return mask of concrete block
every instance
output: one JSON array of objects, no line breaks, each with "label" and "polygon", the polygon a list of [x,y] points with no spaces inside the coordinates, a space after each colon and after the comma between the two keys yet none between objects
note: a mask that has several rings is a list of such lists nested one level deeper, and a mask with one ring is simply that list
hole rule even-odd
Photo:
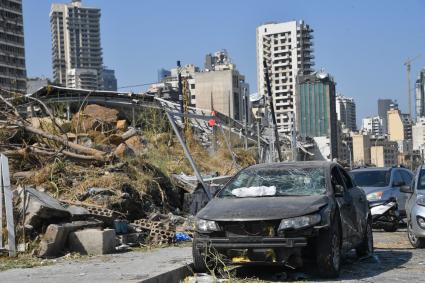
[{"label": "concrete block", "polygon": [[48,258],[55,257],[61,255],[65,248],[65,245],[68,239],[69,233],[81,229],[90,228],[101,227],[102,222],[96,221],[76,221],[71,223],[57,224],[52,224],[47,227],[46,231],[41,240],[37,254],[40,257],[44,258]]},{"label": "concrete block", "polygon": [[97,255],[112,253],[115,251],[116,243],[116,235],[115,230],[111,229],[100,230],[98,229],[84,229],[86,230],[77,231],[70,233],[68,240],[70,250],[73,251],[78,252],[82,254]]},{"label": "concrete block", "polygon": [[47,194],[39,191],[34,188],[28,187],[27,186],[26,191],[28,199],[26,210],[25,225],[27,226],[31,226],[36,229],[39,229],[44,223],[48,222],[52,223],[65,222],[71,220],[71,214],[61,205],[59,201]]}]

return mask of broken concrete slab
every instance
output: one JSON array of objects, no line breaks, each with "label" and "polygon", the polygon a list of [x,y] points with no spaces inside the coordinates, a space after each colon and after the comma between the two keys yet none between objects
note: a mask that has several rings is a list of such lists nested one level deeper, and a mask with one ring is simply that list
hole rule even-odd
[{"label": "broken concrete slab", "polygon": [[87,255],[101,255],[115,252],[116,242],[116,235],[115,230],[111,229],[100,230],[98,229],[86,229],[79,231],[71,232],[68,238],[68,242],[70,250],[76,252]]},{"label": "broken concrete slab", "polygon": [[93,104],[86,106],[83,112],[83,114],[96,119],[97,120],[108,123],[116,123],[118,119],[118,115],[119,111],[115,109],[107,108],[99,105]]},{"label": "broken concrete slab", "polygon": [[122,158],[130,156],[134,156],[135,154],[135,152],[129,147],[124,143],[122,143],[115,149],[114,154],[114,155],[120,158]]},{"label": "broken concrete slab", "polygon": [[86,208],[74,205],[71,205],[67,207],[67,209],[71,214],[72,220],[74,221],[78,220],[82,220],[86,219],[91,215],[89,211]]},{"label": "broken concrete slab", "polygon": [[37,254],[40,258],[47,258],[56,257],[62,254],[65,249],[65,245],[68,239],[69,233],[82,229],[91,228],[99,228],[102,226],[102,222],[93,220],[94,221],[76,221],[71,223],[57,224],[52,224],[47,227],[46,231],[41,240]]},{"label": "broken concrete slab", "polygon": [[25,226],[30,226],[36,229],[40,228],[43,224],[48,223],[48,224],[53,223],[68,222],[71,218],[71,213],[64,207],[63,207],[59,201],[49,195],[38,190],[34,188],[28,187],[25,189],[27,197],[25,212]]}]

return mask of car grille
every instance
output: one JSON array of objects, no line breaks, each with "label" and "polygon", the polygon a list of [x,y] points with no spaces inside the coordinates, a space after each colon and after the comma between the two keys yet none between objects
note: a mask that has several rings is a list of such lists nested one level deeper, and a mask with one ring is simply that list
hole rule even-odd
[{"label": "car grille", "polygon": [[278,228],[278,223],[271,221],[254,221],[250,222],[230,222],[220,223],[220,225],[224,231],[227,237],[250,236],[270,236],[268,237],[276,236],[277,226]]}]

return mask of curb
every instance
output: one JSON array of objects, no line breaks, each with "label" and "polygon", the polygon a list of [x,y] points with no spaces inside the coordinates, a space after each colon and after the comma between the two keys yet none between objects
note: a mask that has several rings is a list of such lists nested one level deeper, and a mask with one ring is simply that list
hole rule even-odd
[{"label": "curb", "polygon": [[170,271],[160,274],[148,279],[140,281],[142,283],[178,283],[180,282],[186,277],[194,274],[193,269],[193,263],[190,264],[186,265],[185,265]]}]

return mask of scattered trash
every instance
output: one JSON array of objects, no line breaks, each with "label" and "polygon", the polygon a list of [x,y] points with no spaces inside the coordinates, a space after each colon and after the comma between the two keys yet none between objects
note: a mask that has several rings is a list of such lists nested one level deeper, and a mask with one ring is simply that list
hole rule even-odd
[{"label": "scattered trash", "polygon": [[192,239],[187,233],[181,232],[176,232],[175,236],[175,240],[178,242],[181,241],[191,241]]}]

